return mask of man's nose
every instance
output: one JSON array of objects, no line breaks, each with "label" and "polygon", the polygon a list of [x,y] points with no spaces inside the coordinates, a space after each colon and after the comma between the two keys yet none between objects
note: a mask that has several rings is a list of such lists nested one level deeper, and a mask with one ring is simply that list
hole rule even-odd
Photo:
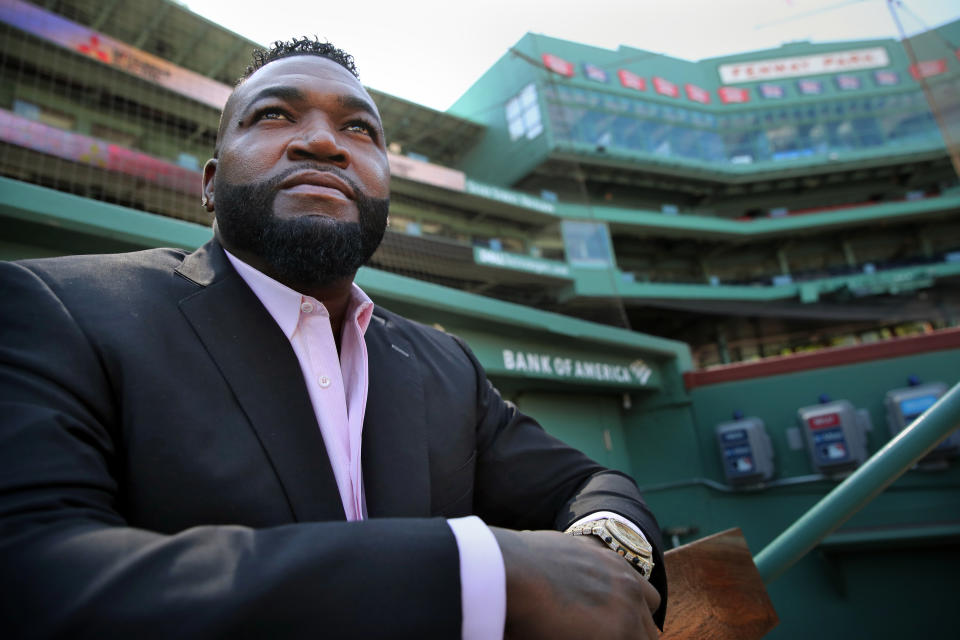
[{"label": "man's nose", "polygon": [[342,142],[337,130],[325,118],[318,118],[305,122],[300,133],[289,142],[287,149],[288,157],[294,160],[302,160],[307,159],[330,163],[345,169],[349,165],[351,160],[349,151]]}]

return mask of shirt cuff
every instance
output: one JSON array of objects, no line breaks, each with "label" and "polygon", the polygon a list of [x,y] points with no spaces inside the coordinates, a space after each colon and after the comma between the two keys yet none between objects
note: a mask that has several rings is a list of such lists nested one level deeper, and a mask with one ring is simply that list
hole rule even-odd
[{"label": "shirt cuff", "polygon": [[457,542],[459,553],[462,609],[462,640],[499,640],[503,637],[506,614],[506,584],[505,569],[501,552],[493,534],[484,522],[477,515],[447,520]]},{"label": "shirt cuff", "polygon": [[643,532],[635,523],[616,513],[605,511],[599,511],[586,515],[569,526],[567,530],[584,523],[606,518],[614,520],[628,527],[646,541],[649,545],[649,541]]}]

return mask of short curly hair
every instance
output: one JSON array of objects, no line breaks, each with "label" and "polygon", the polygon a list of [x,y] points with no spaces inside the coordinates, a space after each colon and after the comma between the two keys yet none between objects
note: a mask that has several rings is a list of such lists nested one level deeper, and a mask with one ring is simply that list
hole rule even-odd
[{"label": "short curly hair", "polygon": [[271,62],[283,58],[301,55],[313,55],[329,59],[339,64],[347,70],[355,77],[359,79],[353,56],[328,42],[320,42],[316,36],[312,38],[306,36],[288,41],[276,40],[270,49],[255,49],[252,53],[252,61],[236,84],[241,83],[262,67]]}]

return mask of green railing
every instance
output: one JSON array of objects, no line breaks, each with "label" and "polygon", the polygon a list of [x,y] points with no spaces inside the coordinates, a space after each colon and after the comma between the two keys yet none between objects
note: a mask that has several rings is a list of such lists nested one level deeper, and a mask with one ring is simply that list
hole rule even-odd
[{"label": "green railing", "polygon": [[960,426],[960,384],[957,384],[924,414],[874,455],[756,555],[754,559],[763,581],[768,584],[777,578],[817,545],[819,541],[851,517]]}]

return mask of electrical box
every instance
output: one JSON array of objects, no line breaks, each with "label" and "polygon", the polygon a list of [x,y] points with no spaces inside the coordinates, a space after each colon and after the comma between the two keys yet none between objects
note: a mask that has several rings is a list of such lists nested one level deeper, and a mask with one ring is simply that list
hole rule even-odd
[{"label": "electrical box", "polygon": [[867,427],[852,404],[845,400],[823,402],[817,405],[800,408],[798,412],[798,418],[805,436],[812,464],[815,470],[828,475],[856,468],[867,459],[866,436]]},{"label": "electrical box", "polygon": [[754,484],[770,479],[774,474],[773,449],[763,421],[759,418],[751,417],[720,424],[715,429],[725,475],[728,482],[735,485]]},{"label": "electrical box", "polygon": [[[888,391],[885,397],[885,404],[891,436],[895,436],[905,429],[940,398],[947,392],[947,385],[938,382],[923,384],[916,383],[913,378],[911,386]],[[942,442],[923,459],[927,461],[944,458],[956,457],[960,452],[960,431],[955,431]]]}]

